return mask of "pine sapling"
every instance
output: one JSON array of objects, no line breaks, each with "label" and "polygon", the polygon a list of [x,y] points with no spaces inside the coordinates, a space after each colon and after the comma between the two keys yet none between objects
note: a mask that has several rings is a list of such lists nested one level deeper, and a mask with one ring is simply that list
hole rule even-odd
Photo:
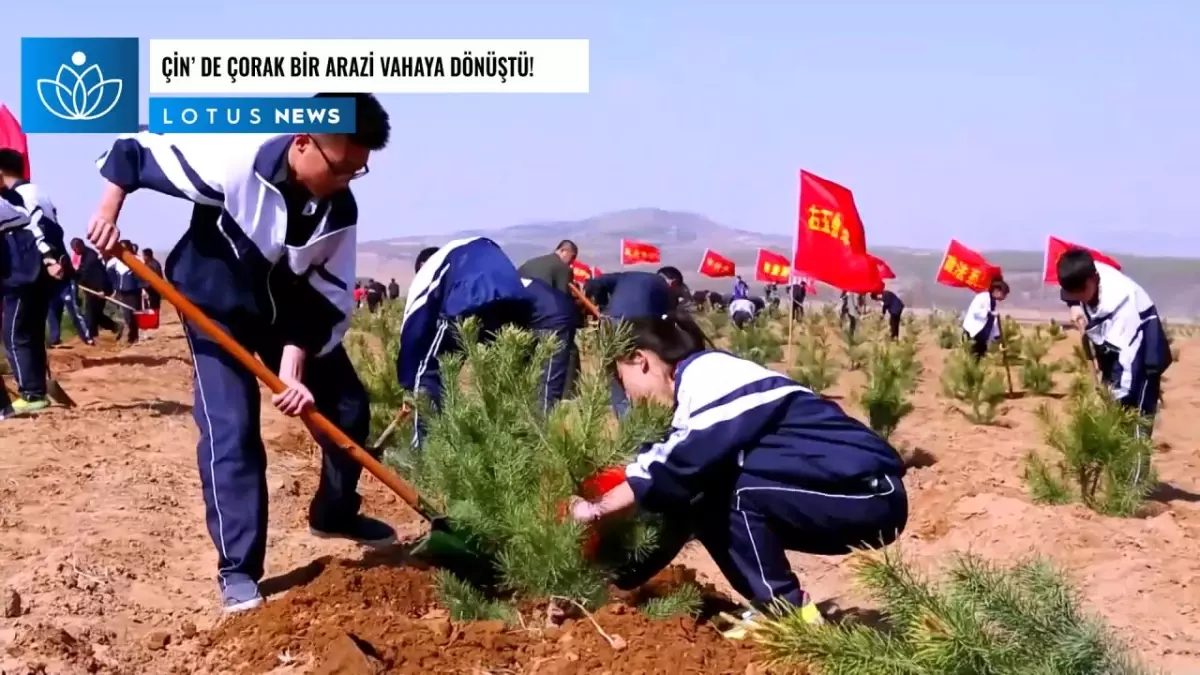
[{"label": "pine sapling", "polygon": [[952,323],[941,323],[937,330],[937,341],[940,348],[949,350],[961,345],[963,341],[961,328]]},{"label": "pine sapling", "polygon": [[907,397],[908,385],[906,381],[908,377],[894,347],[885,344],[871,349],[868,361],[866,386],[859,396],[859,401],[867,415],[869,426],[883,438],[889,438],[903,418],[913,411],[913,406]]},{"label": "pine sapling", "polygon": [[1053,389],[1054,385],[1053,375],[1060,367],[1058,363],[1045,361],[1053,344],[1053,338],[1043,334],[1039,325],[1031,336],[1026,337],[1021,344],[1022,350],[1020,356],[1022,385],[1024,389],[1035,395],[1042,396],[1048,395]]},{"label": "pine sapling", "polygon": [[784,340],[779,337],[767,317],[760,316],[746,324],[739,330],[733,330],[729,337],[729,350],[732,354],[764,366],[781,361],[783,357],[782,347]]},{"label": "pine sapling", "polygon": [[1129,517],[1140,512],[1148,495],[1157,482],[1151,462],[1154,447],[1148,436],[1139,432],[1142,421],[1136,412],[1124,408],[1085,376],[1080,376],[1081,383],[1072,387],[1072,395],[1068,400],[1064,420],[1058,420],[1046,405],[1038,413],[1045,430],[1045,440],[1056,455],[1051,461],[1032,451],[1026,458],[1026,480],[1035,499],[1052,503],[1062,503],[1068,495],[1076,495],[1088,507],[1102,514]]},{"label": "pine sapling", "polygon": [[946,360],[941,379],[944,394],[948,397],[967,404],[969,408],[960,410],[972,423],[986,425],[995,423],[1001,404],[1006,398],[1007,390],[1003,376],[999,370],[993,356],[977,360],[968,345],[964,345],[957,350],[951,353]]},{"label": "pine sapling", "polygon": [[850,370],[854,371],[861,370],[865,367],[870,354],[869,349],[866,344],[867,340],[861,331],[857,331],[853,333],[846,331],[843,334],[845,341],[846,362]]},{"label": "pine sapling", "polygon": [[789,368],[788,376],[819,395],[828,390],[837,383],[839,367],[833,355],[826,326],[816,312],[811,312],[804,318],[794,351],[795,365]]},{"label": "pine sapling", "polygon": [[857,580],[879,606],[886,628],[875,628],[853,622],[812,625],[780,605],[780,618],[763,622],[753,635],[767,653],[767,667],[785,672],[809,672],[819,675],[944,675],[948,673],[1003,675],[1148,675],[1151,671],[1139,664],[1128,647],[1104,623],[1084,611],[1080,594],[1061,571],[1041,558],[1031,558],[1003,568],[974,555],[957,555],[944,581],[937,584],[918,573],[894,548],[853,554],[852,560]]}]

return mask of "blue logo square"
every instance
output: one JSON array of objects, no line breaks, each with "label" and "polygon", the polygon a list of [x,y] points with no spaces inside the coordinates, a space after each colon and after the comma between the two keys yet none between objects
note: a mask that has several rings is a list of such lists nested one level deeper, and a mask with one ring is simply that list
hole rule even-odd
[{"label": "blue logo square", "polygon": [[25,133],[129,133],[138,131],[139,92],[139,42],[137,38],[21,38],[21,122]]}]

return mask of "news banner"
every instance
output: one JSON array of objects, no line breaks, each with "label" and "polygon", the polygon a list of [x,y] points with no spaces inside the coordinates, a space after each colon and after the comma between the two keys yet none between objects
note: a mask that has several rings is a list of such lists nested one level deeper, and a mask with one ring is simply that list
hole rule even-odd
[{"label": "news banner", "polygon": [[[354,130],[353,98],[312,98],[314,93],[435,94],[575,94],[589,93],[589,43],[587,39],[407,40],[400,39],[348,40],[167,39],[38,37],[21,39],[21,118],[25,133],[129,133],[144,129],[159,133],[348,133]],[[143,103],[143,85],[149,94]]]}]

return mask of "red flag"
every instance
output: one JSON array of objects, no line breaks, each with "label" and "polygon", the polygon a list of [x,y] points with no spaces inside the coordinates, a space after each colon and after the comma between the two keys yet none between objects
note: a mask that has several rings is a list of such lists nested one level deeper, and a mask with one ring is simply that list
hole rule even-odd
[{"label": "red flag", "polygon": [[621,239],[621,257],[622,265],[629,265],[646,263],[651,264],[655,264],[659,263],[661,258],[659,248],[651,244],[646,243],[633,240]]},{"label": "red flag", "polygon": [[710,249],[706,249],[702,258],[698,272],[699,274],[713,278],[733,277],[736,273],[736,266],[733,261],[715,252]]},{"label": "red flag", "polygon": [[795,268],[818,280],[840,289],[858,293],[878,292],[884,288],[877,266],[867,255],[865,232],[850,189],[802,170],[800,174],[799,219],[793,256]]},{"label": "red flag", "polygon": [[593,266],[592,269],[593,278],[602,276],[603,274],[602,270],[599,267]]},{"label": "red flag", "polygon": [[949,244],[936,277],[936,283],[953,287],[968,288],[977,292],[987,291],[993,278],[1001,275],[1001,269],[989,263],[981,254],[968,248],[953,238]]},{"label": "red flag", "polygon": [[584,284],[594,276],[593,270],[587,265],[576,260],[571,263],[574,281],[579,284]]},{"label": "red flag", "polygon": [[791,270],[788,259],[785,255],[759,248],[755,269],[755,280],[765,283],[787,284],[791,276]]},{"label": "red flag", "polygon": [[873,255],[867,254],[876,264],[880,278],[884,280],[897,278],[894,272],[890,267],[887,262]]},{"label": "red flag", "polygon": [[9,110],[4,104],[0,104],[0,148],[8,148],[16,150],[23,155],[25,163],[25,179],[30,181],[31,175],[27,139],[18,122]]},{"label": "red flag", "polygon": [[1057,264],[1059,259],[1065,251],[1078,249],[1088,251],[1096,261],[1106,264],[1120,270],[1121,266],[1116,260],[1093,249],[1071,243],[1053,236],[1048,236],[1044,267],[1044,284],[1058,285]]}]

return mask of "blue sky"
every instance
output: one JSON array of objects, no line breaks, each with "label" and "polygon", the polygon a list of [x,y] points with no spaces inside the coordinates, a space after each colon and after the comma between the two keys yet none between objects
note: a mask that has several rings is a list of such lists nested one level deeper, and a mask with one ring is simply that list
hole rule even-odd
[{"label": "blue sky", "polygon": [[[648,206],[694,211],[734,227],[787,234],[795,228],[797,170],[803,167],[853,188],[872,244],[942,247],[951,235],[976,248],[1040,248],[1047,233],[1112,251],[1200,256],[1200,4],[1181,0],[953,2],[702,0],[570,3],[346,0],[314,2],[53,0],[6,3],[0,30],[0,100],[19,111],[19,39],[20,35],[173,37],[590,38],[591,94],[581,95],[384,96],[394,122],[394,141],[372,163],[372,173],[355,185],[361,207],[361,239],[505,226],[536,220],[581,218],[621,208]],[[68,233],[82,230],[102,186],[91,162],[107,145],[105,136],[33,136],[34,177],[53,195]],[[168,248],[187,223],[187,209],[165,198],[132,197],[123,220],[126,233],[143,243]]]}]

